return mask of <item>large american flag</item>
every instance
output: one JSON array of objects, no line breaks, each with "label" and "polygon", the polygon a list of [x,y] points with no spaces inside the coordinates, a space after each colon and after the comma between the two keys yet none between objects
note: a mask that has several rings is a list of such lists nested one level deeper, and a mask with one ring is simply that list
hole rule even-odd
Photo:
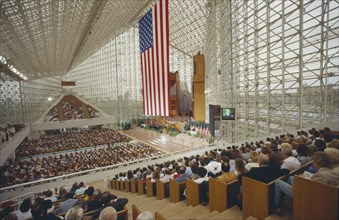
[{"label": "large american flag", "polygon": [[156,116],[157,115],[166,116],[170,116],[170,102],[169,57],[169,33],[168,10],[168,0],[160,0],[157,4],[153,6],[151,10],[146,13],[139,21],[139,30],[140,44],[141,62],[142,82],[143,104],[144,114]]}]

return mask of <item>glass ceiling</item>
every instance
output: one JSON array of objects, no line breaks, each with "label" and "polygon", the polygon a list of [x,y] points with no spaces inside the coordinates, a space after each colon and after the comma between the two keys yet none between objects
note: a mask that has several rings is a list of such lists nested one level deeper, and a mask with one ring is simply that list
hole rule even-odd
[{"label": "glass ceiling", "polygon": [[[30,79],[66,74],[112,39],[131,27],[136,27],[139,18],[156,1],[152,0],[104,0],[100,1],[92,0],[38,0],[0,0],[1,13],[0,22],[0,54],[8,58],[16,68]],[[170,0],[170,45],[188,55],[194,55],[200,50],[203,44],[205,34],[206,0]]]}]

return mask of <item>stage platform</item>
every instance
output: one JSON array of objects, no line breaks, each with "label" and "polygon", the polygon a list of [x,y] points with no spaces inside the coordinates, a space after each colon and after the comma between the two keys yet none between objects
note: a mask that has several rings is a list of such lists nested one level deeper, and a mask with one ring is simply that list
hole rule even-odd
[{"label": "stage platform", "polygon": [[206,139],[200,138],[195,138],[186,134],[180,134],[175,137],[173,137],[167,134],[164,134],[153,131],[146,129],[141,128],[132,129],[123,131],[121,132],[129,136],[133,139],[144,143],[154,147],[163,151],[167,153],[188,149],[192,149],[204,146],[206,145]]}]

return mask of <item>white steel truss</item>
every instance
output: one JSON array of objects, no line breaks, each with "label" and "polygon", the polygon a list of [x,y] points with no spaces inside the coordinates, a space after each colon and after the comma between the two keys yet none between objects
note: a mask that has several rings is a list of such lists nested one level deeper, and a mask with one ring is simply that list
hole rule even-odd
[{"label": "white steel truss", "polygon": [[[299,128],[327,122],[339,116],[339,40],[339,2],[334,0],[311,1],[295,0],[287,1],[211,1],[207,26],[208,30],[206,37],[206,54],[208,54],[206,68],[208,74],[207,88],[212,88],[208,104],[219,104],[225,107],[236,107],[237,113],[236,126],[226,126],[227,130],[223,132],[222,137],[231,140],[241,140],[263,134],[285,131],[294,128]],[[219,56],[219,38],[227,39],[232,36],[232,59],[225,53]],[[226,8],[231,4],[232,28],[220,30],[213,28],[221,23],[228,25],[224,16],[228,11],[221,15],[219,13],[220,8]],[[222,65],[220,69],[219,59],[226,60],[232,60],[232,70]],[[219,80],[218,72],[223,75],[224,83]],[[217,94],[223,94],[224,100]]]}]

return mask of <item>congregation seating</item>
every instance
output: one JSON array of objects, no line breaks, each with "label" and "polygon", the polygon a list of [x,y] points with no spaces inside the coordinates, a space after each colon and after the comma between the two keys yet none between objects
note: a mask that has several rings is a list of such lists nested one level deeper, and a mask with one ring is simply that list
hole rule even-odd
[{"label": "congregation seating", "polygon": [[[287,180],[289,176],[293,176],[298,175],[309,169],[313,162],[310,161],[299,168],[291,171],[286,175],[280,177],[268,183],[264,183],[247,177],[242,177],[242,202],[243,218],[246,219],[251,216],[258,219],[264,219],[273,213],[274,205],[274,198],[275,182],[278,180]],[[171,163],[173,170],[171,167],[172,176],[170,179],[169,183],[164,183],[157,179],[155,184],[156,188],[156,192],[154,192],[154,183],[151,183],[150,178],[144,175],[150,168],[139,168],[137,172],[141,171],[142,176],[139,176],[138,185],[143,184],[142,192],[139,194],[145,194],[144,187],[146,184],[146,191],[147,197],[157,196],[157,200],[162,200],[169,195],[171,203],[177,203],[185,199],[188,206],[197,206],[200,204],[204,205],[200,198],[201,184],[198,184],[192,180],[188,179],[184,182],[180,184],[174,180],[179,173],[179,172],[173,168],[177,168],[184,165],[174,165],[176,161],[173,161],[162,164],[156,164],[155,167],[165,169],[167,169]],[[241,204],[237,202],[240,185],[238,180],[233,181],[226,184],[222,183],[215,179],[210,177],[208,183],[208,200],[209,212],[217,211],[222,212],[230,208],[236,204],[240,207]],[[240,156],[247,153],[239,148],[238,150],[233,148],[228,150]],[[263,152],[271,148],[271,144],[261,142],[260,145]],[[223,149],[219,149],[214,152],[205,152],[205,155],[209,157],[218,151],[222,153]],[[293,147],[297,148],[297,138],[286,136],[290,138],[294,140]],[[184,158],[186,163],[193,159],[191,158]],[[281,137],[281,139],[288,140],[285,135]],[[177,162],[183,164],[184,160],[178,160]],[[170,189],[168,194],[165,189]],[[196,156],[192,158],[198,160]],[[166,174],[164,171],[163,176]],[[333,193],[337,196],[338,194]]]},{"label": "congregation seating", "polygon": [[222,212],[231,207],[234,205],[237,199],[237,193],[239,188],[239,184],[238,180],[233,181],[227,184],[222,183],[218,181],[213,178],[209,178],[209,208],[210,212],[215,211]]},{"label": "congregation seating", "polygon": [[96,118],[99,117],[99,113],[96,109],[91,106],[84,103],[75,97],[70,95],[68,96],[64,96],[62,100],[50,109],[48,113],[46,114],[45,119],[46,122],[53,121],[57,121],[72,120]]},{"label": "congregation seating", "polygon": [[[184,182],[180,184],[174,180],[182,174],[178,168],[185,167],[184,163],[189,164],[192,160],[199,161],[200,166],[205,166],[204,158],[200,160],[197,155],[190,158],[178,159],[178,161],[169,161],[162,164],[155,164],[154,166],[142,167],[133,170],[133,176],[122,173],[116,176],[111,182],[112,189],[134,193],[141,195],[146,194],[146,198],[156,196],[158,200],[165,199],[168,195],[170,202],[177,203],[185,199],[184,192],[186,188],[186,204],[193,207],[201,204],[200,191],[201,184],[198,184],[192,180],[188,179]],[[242,178],[242,197],[243,218],[246,219],[251,216],[260,219],[264,219],[272,213],[274,204],[273,199],[275,181],[279,179],[286,180],[289,176],[299,174],[306,170],[311,166],[312,162],[308,162],[300,168],[292,171],[289,174],[276,179],[268,183],[261,182],[245,177]],[[208,204],[210,212],[216,211],[221,212],[233,206],[237,198],[237,193],[239,189],[239,184],[237,180],[226,184],[224,184],[210,177],[208,182],[209,186],[208,192],[209,194],[209,202]],[[169,183],[164,183],[157,179],[155,183],[151,182],[152,171],[159,170],[163,170],[163,175],[161,178],[165,181],[167,173],[165,171],[169,170],[171,166],[171,175]],[[205,158],[209,157],[216,161],[216,155],[225,153],[225,149],[215,149],[205,153]],[[238,157],[247,152],[238,153]],[[337,191],[331,194],[339,195]],[[268,150],[262,147],[261,151]],[[190,168],[193,174],[193,167]],[[133,180],[138,178],[138,182]],[[236,154],[237,149],[233,150]],[[188,169],[190,167],[186,165]]]},{"label": "congregation seating", "polygon": [[[112,146],[106,146],[98,148],[84,149],[76,151],[50,155],[45,157],[31,158],[29,160],[19,159],[13,161],[11,160],[7,166],[6,165],[1,173],[0,171],[0,177],[3,181],[0,182],[0,187],[34,181],[77,172],[84,171],[116,164],[139,160],[152,156],[162,155],[162,152],[152,147],[139,142],[133,142],[129,143],[122,143]],[[17,152],[26,149],[24,144]],[[7,170],[9,175],[5,176]],[[57,139],[62,139],[62,136]]]},{"label": "congregation seating", "polygon": [[303,172],[309,168],[313,164],[310,162],[300,168],[292,171],[288,174],[284,176],[278,178],[268,183],[264,183],[247,177],[242,177],[242,200],[243,218],[246,219],[251,216],[256,218],[260,220],[264,219],[273,213],[274,205],[274,192],[275,182],[280,179],[286,180],[289,176],[299,174]]},{"label": "congregation seating", "polygon": [[296,175],[294,182],[293,189],[294,193],[293,210],[294,210],[293,215],[294,220],[304,219],[315,220],[320,219],[335,220],[339,218],[338,210],[339,204],[339,188],[297,176]]}]

